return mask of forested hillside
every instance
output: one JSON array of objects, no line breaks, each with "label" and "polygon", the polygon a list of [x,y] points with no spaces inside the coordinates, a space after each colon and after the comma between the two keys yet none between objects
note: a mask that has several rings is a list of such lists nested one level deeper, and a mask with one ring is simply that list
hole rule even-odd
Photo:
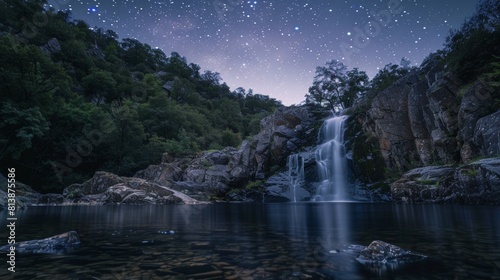
[{"label": "forested hillside", "polygon": [[190,63],[176,51],[167,56],[163,51],[129,38],[120,40],[114,31],[93,28],[83,21],[72,19],[70,12],[46,10],[46,1],[34,0],[8,0],[0,2],[0,93],[2,101],[0,107],[0,168],[15,167],[17,179],[29,184],[43,192],[58,191],[72,183],[85,181],[97,170],[104,170],[126,176],[159,161],[164,151],[174,155],[192,154],[204,150],[239,145],[243,139],[258,132],[260,120],[282,105],[275,99],[240,88],[232,92],[217,72],[207,71],[201,73],[199,64]]}]

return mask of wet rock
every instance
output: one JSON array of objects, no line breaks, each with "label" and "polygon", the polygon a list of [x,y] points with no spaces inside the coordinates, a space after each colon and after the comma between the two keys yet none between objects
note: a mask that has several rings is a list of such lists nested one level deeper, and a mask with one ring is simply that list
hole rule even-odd
[{"label": "wet rock", "polygon": [[124,182],[124,179],[114,174],[107,172],[97,171],[91,179],[86,181],[81,184],[73,184],[69,186],[63,190],[63,195],[67,197],[70,196],[78,196],[85,195],[98,194],[102,193],[106,191],[108,187]]},{"label": "wet rock", "polygon": [[[109,187],[105,193],[107,197],[106,203],[143,204],[189,204],[196,203],[196,200],[176,191],[167,188],[141,179],[133,179],[125,184],[119,184]],[[138,182],[137,180],[142,180]]]},{"label": "wet rock", "polygon": [[60,254],[68,252],[74,249],[80,244],[80,240],[78,235],[76,231],[71,231],[43,239],[18,242],[12,245],[7,245],[0,247],[0,251],[4,252],[8,252],[10,250],[10,246],[14,246],[16,249],[16,253],[23,254]]},{"label": "wet rock", "polygon": [[163,162],[158,165],[150,165],[145,169],[139,171],[133,176],[139,178],[146,179],[159,184],[163,184],[170,181],[179,181],[182,177],[183,171],[178,162],[169,163]]},{"label": "wet rock", "polygon": [[395,201],[410,202],[432,202],[442,195],[443,190],[442,185],[449,185],[453,179],[453,175],[456,169],[452,167],[430,166],[411,170],[404,174],[402,178],[392,184],[391,189],[392,196]]},{"label": "wet rock", "polygon": [[65,201],[65,199],[63,195],[61,194],[55,194],[51,193],[53,194],[45,194],[40,197],[37,203],[37,204],[42,205],[59,205],[64,203]]},{"label": "wet rock", "polygon": [[485,204],[496,205],[500,204],[500,158],[487,158],[464,165],[460,166],[432,166],[414,169],[407,172],[398,180],[391,185],[391,191],[393,199],[398,202],[419,203],[444,203],[467,204]]},{"label": "wet rock", "polygon": [[[23,209],[30,205],[33,205],[37,203],[41,195],[41,194],[35,191],[29,186],[17,181],[16,184],[16,205],[17,209]],[[8,190],[7,178],[0,173],[0,209],[7,207],[8,203],[8,199],[7,188]]]},{"label": "wet rock", "polygon": [[163,184],[159,184],[139,178],[120,177],[114,174],[105,172],[96,172],[93,178],[81,184],[74,184],[66,188],[63,192],[63,196],[72,203],[81,204],[166,204],[196,204],[198,201],[180,192],[173,189],[174,183],[167,180]]},{"label": "wet rock", "polygon": [[417,254],[399,247],[382,241],[376,240],[371,243],[368,247],[364,248],[356,258],[360,263],[382,264],[389,263],[404,263],[420,261],[428,257],[423,255]]}]

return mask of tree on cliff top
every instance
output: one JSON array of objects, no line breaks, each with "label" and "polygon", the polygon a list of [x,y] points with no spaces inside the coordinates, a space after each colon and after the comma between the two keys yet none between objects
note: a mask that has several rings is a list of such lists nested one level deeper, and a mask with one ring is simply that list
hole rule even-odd
[{"label": "tree on cliff top", "polygon": [[309,94],[305,95],[307,103],[319,104],[323,106],[328,106],[337,111],[351,106],[364,90],[368,83],[368,77],[364,71],[359,71],[356,67],[352,70],[348,71],[347,66],[337,60],[332,60],[321,66],[316,68],[316,75],[314,78],[313,84],[309,89]]}]

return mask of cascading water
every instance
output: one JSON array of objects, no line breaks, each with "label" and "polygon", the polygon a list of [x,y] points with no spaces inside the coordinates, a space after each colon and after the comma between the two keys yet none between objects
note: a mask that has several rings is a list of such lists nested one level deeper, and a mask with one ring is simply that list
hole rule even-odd
[{"label": "cascading water", "polygon": [[323,142],[317,149],[315,154],[320,178],[321,181],[314,199],[316,201],[344,201],[348,200],[347,187],[347,163],[345,155],[345,150],[343,137],[344,131],[343,124],[347,117],[345,116],[336,116],[325,121],[322,130],[322,136]]},{"label": "cascading water", "polygon": [[290,185],[291,197],[295,203],[297,200],[297,189],[304,185],[304,158],[299,156],[299,154],[293,154],[288,157],[288,175],[290,179]]}]

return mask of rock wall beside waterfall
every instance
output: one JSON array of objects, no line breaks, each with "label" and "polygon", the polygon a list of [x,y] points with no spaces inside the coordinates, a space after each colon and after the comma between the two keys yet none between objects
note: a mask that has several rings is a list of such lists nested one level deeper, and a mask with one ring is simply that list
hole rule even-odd
[{"label": "rock wall beside waterfall", "polygon": [[[402,78],[381,92],[369,94],[354,107],[350,111],[359,124],[365,139],[376,139],[378,155],[382,158],[385,166],[384,178],[406,172],[402,179],[392,185],[393,198],[397,201],[429,201],[425,199],[415,199],[415,181],[409,180],[424,171],[413,168],[446,165],[455,166],[459,164],[467,163],[478,157],[500,157],[500,114],[498,106],[499,89],[492,86],[487,82],[479,80],[467,85],[435,64],[423,68]],[[443,178],[437,179],[443,188],[443,181],[455,186],[432,196],[432,201],[443,201],[444,197],[463,197],[464,193],[479,197],[475,199],[459,199],[463,202],[471,201],[481,202],[480,192],[469,192],[464,186],[470,184],[467,177],[457,175],[462,173],[462,167],[448,167],[450,174],[443,174]],[[498,174],[489,172],[476,183],[486,186],[498,184]],[[491,199],[484,197],[485,201],[491,203]],[[425,181],[426,176],[422,175],[420,180]],[[458,200],[451,200],[448,202],[458,202]],[[478,170],[486,169],[478,166]],[[495,203],[500,203],[498,198]]]}]

